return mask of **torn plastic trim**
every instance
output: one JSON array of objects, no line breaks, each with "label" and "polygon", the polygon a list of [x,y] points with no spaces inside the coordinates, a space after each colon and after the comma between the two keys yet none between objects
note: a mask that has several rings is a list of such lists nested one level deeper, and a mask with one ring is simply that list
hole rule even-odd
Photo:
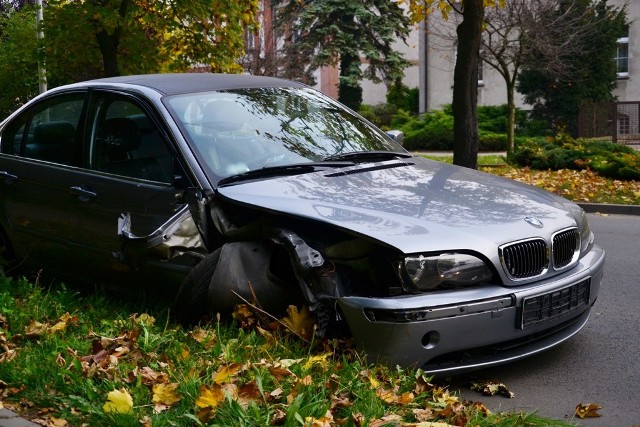
[{"label": "torn plastic trim", "polygon": [[122,250],[113,254],[115,258],[125,262],[139,263],[151,252],[161,255],[161,259],[168,260],[174,257],[188,253],[200,259],[204,258],[207,253],[204,243],[187,205],[182,205],[178,211],[159,227],[151,233],[145,236],[137,236],[131,230],[132,220],[129,212],[121,213],[118,219],[118,235],[122,241]]}]

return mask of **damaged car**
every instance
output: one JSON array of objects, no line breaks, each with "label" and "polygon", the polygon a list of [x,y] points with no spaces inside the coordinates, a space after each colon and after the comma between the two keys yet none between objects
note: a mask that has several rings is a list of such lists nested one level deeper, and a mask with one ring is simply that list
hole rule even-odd
[{"label": "damaged car", "polygon": [[177,317],[187,324],[218,313],[225,316],[244,300],[254,301],[265,310],[276,314],[291,304],[307,305],[316,317],[318,336],[347,331],[372,362],[420,367],[431,373],[451,373],[503,363],[543,351],[570,338],[586,324],[602,280],[605,252],[595,243],[584,212],[578,205],[542,190],[477,171],[436,162],[408,153],[399,142],[341,104],[302,84],[274,78],[239,75],[191,74],[160,74],[101,79],[55,88],[37,97],[0,123],[0,227],[5,271],[13,266],[35,266],[62,278],[173,297]]}]

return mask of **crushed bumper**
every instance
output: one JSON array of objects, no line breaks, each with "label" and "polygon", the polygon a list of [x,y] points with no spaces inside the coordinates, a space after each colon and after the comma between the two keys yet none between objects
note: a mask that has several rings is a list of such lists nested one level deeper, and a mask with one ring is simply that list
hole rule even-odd
[{"label": "crushed bumper", "polygon": [[549,279],[514,288],[490,285],[466,290],[389,298],[344,297],[338,300],[356,342],[372,362],[381,362],[391,365],[420,367],[431,373],[459,373],[523,358],[557,345],[574,335],[586,324],[591,308],[597,297],[602,279],[605,254],[601,247],[596,246],[571,270]]}]

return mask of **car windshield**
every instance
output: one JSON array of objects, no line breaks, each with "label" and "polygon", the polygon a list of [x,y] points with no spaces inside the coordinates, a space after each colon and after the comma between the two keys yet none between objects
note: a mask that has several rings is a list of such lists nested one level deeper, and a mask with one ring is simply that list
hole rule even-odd
[{"label": "car windshield", "polygon": [[407,153],[403,148],[378,129],[329,98],[310,88],[266,87],[190,94],[168,97],[166,103],[179,123],[196,154],[217,180],[259,169],[336,159],[345,154],[353,162],[359,152],[370,161],[373,157],[371,152],[379,152],[382,159],[389,158],[389,152]]}]

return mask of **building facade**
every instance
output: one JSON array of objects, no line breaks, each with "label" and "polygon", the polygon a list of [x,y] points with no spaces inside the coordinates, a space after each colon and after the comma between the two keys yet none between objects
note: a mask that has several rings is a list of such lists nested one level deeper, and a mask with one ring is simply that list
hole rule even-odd
[{"label": "building facade", "polygon": [[[406,70],[404,82],[408,87],[419,87],[421,95],[420,104],[420,112],[438,109],[452,101],[453,76],[456,52],[455,21],[445,22],[440,15],[435,14],[430,16],[427,22],[415,28],[406,44],[400,42],[396,45],[398,50],[402,52],[412,65]],[[618,65],[618,84],[613,94],[620,102],[640,101],[640,1],[616,0],[609,0],[608,4],[618,7],[626,6],[628,20],[630,24],[628,35],[620,39],[618,52],[615,59]],[[507,92],[505,80],[497,71],[486,64],[481,64],[479,68],[478,105],[501,105],[507,103]],[[384,103],[386,98],[386,87],[382,84],[374,84],[365,80],[363,84],[364,92],[364,103],[369,104]],[[521,96],[516,92],[516,105],[520,108],[528,108]]]}]

